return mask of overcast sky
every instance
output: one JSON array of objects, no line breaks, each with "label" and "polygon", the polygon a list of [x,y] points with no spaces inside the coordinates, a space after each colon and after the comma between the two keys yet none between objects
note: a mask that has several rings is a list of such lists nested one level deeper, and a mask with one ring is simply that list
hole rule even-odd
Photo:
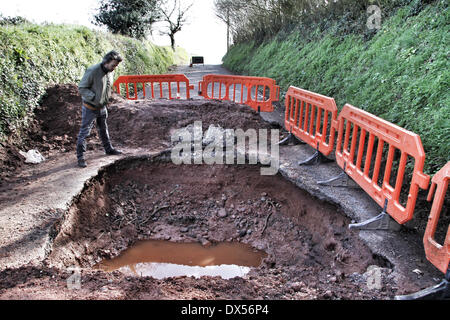
[{"label": "overcast sky", "polygon": [[[205,64],[217,64],[221,63],[221,59],[226,52],[226,25],[216,17],[213,10],[213,0],[191,0],[195,3],[189,12],[189,19],[188,23],[175,37],[176,43],[187,50],[192,55],[201,55],[205,57]],[[46,22],[76,24],[87,26],[94,29],[99,29],[91,23],[99,5],[100,0],[78,0],[74,1],[60,0],[21,0],[17,1],[9,0],[0,0],[0,13],[4,16],[22,16],[34,22],[39,23]],[[155,32],[152,40],[155,44],[162,45],[171,45],[168,36],[163,37],[159,36],[158,32]],[[182,0],[183,5],[189,1]]]}]

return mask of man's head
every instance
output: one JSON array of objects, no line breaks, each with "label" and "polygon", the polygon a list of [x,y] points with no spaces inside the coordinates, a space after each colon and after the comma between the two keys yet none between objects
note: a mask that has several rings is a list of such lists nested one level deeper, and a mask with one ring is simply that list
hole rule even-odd
[{"label": "man's head", "polygon": [[123,59],[122,58],[116,51],[109,51],[103,58],[102,65],[110,72],[114,71],[114,70]]}]

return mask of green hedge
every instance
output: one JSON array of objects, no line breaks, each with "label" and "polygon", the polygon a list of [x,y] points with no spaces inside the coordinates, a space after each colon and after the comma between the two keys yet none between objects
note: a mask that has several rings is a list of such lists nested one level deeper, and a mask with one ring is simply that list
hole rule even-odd
[{"label": "green hedge", "polygon": [[293,31],[289,35],[267,41],[261,45],[253,43],[240,44],[232,47],[224,58],[224,65],[236,73],[275,78],[284,92],[291,85],[334,97],[340,110],[346,102],[358,107],[420,135],[426,152],[426,173],[433,174],[450,160],[450,62],[449,58],[450,38],[450,19],[447,1],[440,1],[426,7],[417,15],[411,16],[411,7],[407,6],[400,9],[391,17],[382,22],[382,28],[368,41],[362,35],[352,34],[340,37],[333,27],[324,32],[316,30],[307,41],[299,31]]},{"label": "green hedge", "polygon": [[87,67],[100,61],[104,54],[113,49],[119,51],[124,58],[124,62],[119,65],[115,72],[116,77],[123,74],[158,74],[165,73],[172,64],[188,63],[188,54],[183,50],[178,48],[175,53],[168,47],[158,47],[147,41],[139,41],[131,38],[93,30],[83,26],[57,25],[49,24],[39,25],[26,23],[0,25],[0,142],[12,133],[20,133],[30,119],[29,114],[38,104],[46,89],[50,85],[58,83],[78,83]]}]

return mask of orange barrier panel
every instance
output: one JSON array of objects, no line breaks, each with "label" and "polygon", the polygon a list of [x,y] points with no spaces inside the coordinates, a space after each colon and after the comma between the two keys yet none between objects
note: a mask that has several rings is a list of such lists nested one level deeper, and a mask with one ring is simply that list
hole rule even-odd
[{"label": "orange barrier panel", "polygon": [[443,246],[439,244],[434,240],[434,236],[448,187],[450,176],[450,162],[448,162],[440,171],[433,176],[432,183],[428,196],[428,201],[431,201],[435,190],[436,191],[425,233],[423,241],[427,259],[441,271],[445,274],[448,270],[450,259],[450,224],[447,230],[445,241]]},{"label": "orange barrier panel", "polygon": [[[395,125],[362,110],[346,104],[338,117],[338,135],[336,149],[336,161],[340,167],[374,199],[381,207],[386,206],[386,212],[399,223],[402,224],[412,219],[416,202],[419,187],[423,189],[428,189],[430,177],[423,173],[425,155],[420,137],[416,134]],[[408,157],[412,157],[414,161],[414,167],[407,197],[401,201],[406,201],[406,207],[401,204],[400,199]],[[398,162],[398,169],[394,188],[390,183],[391,176],[395,155],[400,151],[400,158]],[[382,163],[385,163],[384,175],[380,186],[378,180],[380,174]],[[375,160],[373,167],[371,165],[373,160],[375,140],[377,140],[377,144]],[[383,159],[385,143],[388,147],[387,159]],[[374,173],[370,176],[371,168]],[[365,141],[368,134],[368,142]],[[364,162],[364,169],[361,168]]]},{"label": "orange barrier panel", "polygon": [[[207,99],[229,100],[248,105],[257,111],[269,112],[273,111],[272,103],[279,100],[279,86],[277,86],[275,80],[269,78],[257,77],[226,75],[218,75],[212,74],[204,76],[202,81],[199,82],[199,95]],[[257,93],[262,91],[262,97]]]},{"label": "orange barrier panel", "polygon": [[[142,98],[145,99],[147,95],[146,86],[149,85],[151,93],[151,98],[155,98],[155,92],[159,94],[159,98],[163,98],[167,95],[168,99],[181,99],[181,90],[185,88],[185,95],[186,99],[190,99],[190,90],[194,90],[194,86],[189,84],[189,79],[183,74],[168,74],[166,75],[132,75],[120,76],[113,84],[118,94],[120,94],[120,85],[125,83],[126,95],[127,99],[134,100],[138,100],[138,89],[137,84],[142,84]],[[176,97],[172,97],[172,85],[176,85]],[[133,84],[133,96],[130,97],[130,92],[129,85]]]},{"label": "orange barrier panel", "polygon": [[307,143],[311,146],[318,149],[323,155],[328,155],[333,151],[335,139],[335,131],[334,129],[337,125],[336,120],[338,113],[337,107],[334,99],[326,96],[295,87],[291,86],[288,90],[285,100],[285,128],[297,137]]}]

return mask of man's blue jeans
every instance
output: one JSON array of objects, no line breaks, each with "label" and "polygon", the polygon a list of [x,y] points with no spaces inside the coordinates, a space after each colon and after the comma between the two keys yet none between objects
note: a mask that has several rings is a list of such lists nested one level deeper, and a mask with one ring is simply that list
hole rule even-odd
[{"label": "man's blue jeans", "polygon": [[86,139],[89,135],[92,128],[94,124],[94,120],[96,120],[97,128],[100,137],[104,148],[106,153],[107,152],[113,149],[110,140],[107,123],[108,112],[106,107],[95,111],[87,108],[83,104],[82,109],[82,116],[81,127],[78,135],[77,144],[77,159],[83,158],[83,155],[86,150]]}]

